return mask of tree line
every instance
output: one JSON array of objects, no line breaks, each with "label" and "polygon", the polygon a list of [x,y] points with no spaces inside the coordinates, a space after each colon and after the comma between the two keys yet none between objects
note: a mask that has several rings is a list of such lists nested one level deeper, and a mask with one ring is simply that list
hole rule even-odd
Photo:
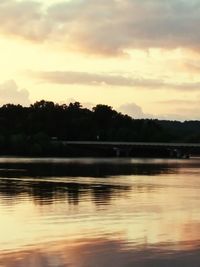
[{"label": "tree line", "polygon": [[20,105],[7,104],[0,107],[0,154],[35,155],[45,155],[64,154],[63,148],[58,145],[53,144],[52,140],[69,140],[114,141],[155,142],[200,142],[200,121],[187,121],[183,122],[173,121],[164,121],[153,119],[134,119],[127,115],[118,112],[109,106],[100,104],[92,108],[92,110],[82,107],[80,103],[76,102],[68,104],[57,104],[50,101],[40,100],[28,107],[24,107]]}]

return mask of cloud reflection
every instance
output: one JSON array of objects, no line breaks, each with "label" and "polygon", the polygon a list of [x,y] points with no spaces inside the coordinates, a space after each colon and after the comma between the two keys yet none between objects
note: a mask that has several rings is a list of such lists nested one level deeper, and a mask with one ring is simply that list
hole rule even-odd
[{"label": "cloud reflection", "polygon": [[89,239],[72,241],[73,242],[61,242],[49,244],[46,248],[42,246],[28,250],[5,254],[0,256],[0,265],[8,267],[69,267],[67,266],[74,267],[123,267],[154,267],[152,266],[161,267],[165,266],[176,267],[180,266],[187,267],[194,267],[199,266],[200,262],[200,255],[199,257],[200,249],[199,242],[194,243],[180,244],[179,250],[173,249],[174,244],[157,244],[157,246],[152,247],[147,244],[139,245],[141,246],[128,245],[124,239],[114,239],[110,238]]}]

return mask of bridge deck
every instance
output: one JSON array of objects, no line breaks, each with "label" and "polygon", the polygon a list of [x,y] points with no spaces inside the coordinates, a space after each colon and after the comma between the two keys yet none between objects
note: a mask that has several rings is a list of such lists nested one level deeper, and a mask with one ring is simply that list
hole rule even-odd
[{"label": "bridge deck", "polygon": [[154,142],[117,142],[91,141],[63,141],[61,142],[65,145],[95,145],[112,146],[141,146],[162,147],[181,148],[200,148],[200,143],[172,143]]}]

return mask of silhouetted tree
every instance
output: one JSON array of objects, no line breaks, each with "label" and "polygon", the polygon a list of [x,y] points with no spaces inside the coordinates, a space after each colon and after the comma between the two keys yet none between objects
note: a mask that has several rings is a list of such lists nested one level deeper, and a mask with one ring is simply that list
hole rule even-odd
[{"label": "silhouetted tree", "polygon": [[67,155],[71,153],[70,148],[64,147],[59,144],[51,141],[55,139],[58,140],[93,140],[116,141],[136,141],[157,142],[161,141],[168,142],[200,142],[200,121],[188,121],[184,122],[172,121],[162,121],[150,119],[134,119],[127,115],[122,114],[113,109],[111,106],[98,104],[91,110],[85,108],[78,102],[68,104],[56,104],[51,101],[40,100],[29,107],[22,107],[21,105],[7,104],[0,107],[0,154],[51,155],[55,154],[62,155]]}]

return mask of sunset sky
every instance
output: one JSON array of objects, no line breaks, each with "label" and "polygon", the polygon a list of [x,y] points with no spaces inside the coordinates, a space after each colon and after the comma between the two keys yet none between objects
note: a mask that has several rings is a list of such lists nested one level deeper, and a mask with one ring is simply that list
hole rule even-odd
[{"label": "sunset sky", "polygon": [[84,106],[91,107],[99,103],[107,104],[120,111],[136,118],[146,117],[176,119],[200,119],[200,33],[199,29],[200,21],[200,0],[81,0],[39,0],[35,1],[23,0],[0,0],[0,104],[11,103],[26,105],[42,99],[54,101],[58,103],[68,103],[72,101],[80,101]]}]

